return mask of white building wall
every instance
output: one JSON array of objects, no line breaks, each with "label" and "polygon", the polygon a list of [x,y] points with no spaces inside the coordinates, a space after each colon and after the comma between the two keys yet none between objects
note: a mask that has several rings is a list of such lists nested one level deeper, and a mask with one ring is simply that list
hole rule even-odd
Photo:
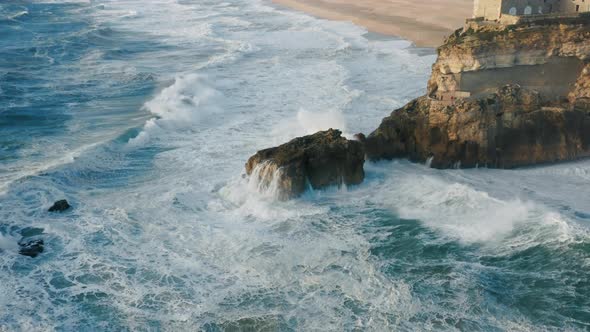
[{"label": "white building wall", "polygon": [[561,11],[566,13],[585,12],[590,12],[590,0],[561,0],[561,4],[560,9]]},{"label": "white building wall", "polygon": [[502,0],[475,0],[474,7],[474,17],[483,17],[487,20],[495,20],[499,19]]},{"label": "white building wall", "polygon": [[519,16],[558,13],[590,12],[590,0],[474,0],[474,17],[482,17],[488,20],[498,20],[504,14],[514,15]]}]

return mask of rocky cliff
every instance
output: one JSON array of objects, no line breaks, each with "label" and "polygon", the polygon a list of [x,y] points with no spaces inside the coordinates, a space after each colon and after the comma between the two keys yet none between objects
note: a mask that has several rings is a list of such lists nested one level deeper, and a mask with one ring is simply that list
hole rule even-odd
[{"label": "rocky cliff", "polygon": [[483,99],[471,100],[458,100],[453,106],[445,106],[435,102],[425,96],[413,101],[383,120],[378,129],[368,136],[365,143],[367,156],[370,160],[401,158],[407,158],[419,162],[429,161],[432,167],[441,168],[464,167],[483,167],[510,168],[534,164],[567,160],[590,156],[590,100],[586,98],[577,100],[573,105],[557,106],[543,106],[542,98],[538,92],[508,85]]},{"label": "rocky cliff", "polygon": [[[548,64],[570,62],[577,65],[573,82],[580,78],[578,85],[588,83],[588,66],[584,72],[582,68],[590,59],[590,16],[563,18],[530,19],[514,25],[504,25],[491,22],[468,22],[465,27],[456,31],[438,49],[438,57],[433,67],[432,74],[428,84],[428,95],[433,96],[438,92],[461,90],[477,90],[478,87],[462,84],[465,76],[475,73],[483,74],[487,71],[496,70],[506,70],[506,72],[517,72],[521,69],[531,69],[531,74],[543,71]],[[555,80],[561,80],[563,77],[546,77],[546,84],[550,84]],[[527,77],[512,77],[513,81],[521,80],[528,84]],[[590,92],[586,88],[584,97],[590,97]],[[506,80],[505,84],[514,82]],[[561,71],[560,76],[567,74]]]},{"label": "rocky cliff", "polygon": [[433,167],[441,168],[482,166],[506,168],[573,159],[590,156],[590,18],[582,16],[574,18],[558,18],[530,21],[508,26],[484,22],[471,22],[463,29],[456,31],[438,50],[438,56],[429,82],[427,95],[413,101],[384,119],[379,128],[369,135],[365,142],[367,157],[372,160],[398,158],[407,158],[421,162],[429,161]]},{"label": "rocky cliff", "polygon": [[363,154],[370,160],[405,158],[418,162],[427,162],[435,168],[480,167],[509,168],[590,157],[590,16],[569,17],[538,17],[522,18],[517,24],[505,25],[495,22],[468,21],[465,28],[455,31],[438,50],[438,59],[434,64],[426,95],[416,99],[387,116],[375,131],[366,137],[360,133],[357,137],[360,142],[345,140],[336,129],[296,139],[279,147],[260,151],[249,160],[246,166],[247,173],[264,188],[276,187],[279,197],[285,199],[297,196],[305,190],[308,182],[314,189],[342,183],[357,184],[363,180]]}]

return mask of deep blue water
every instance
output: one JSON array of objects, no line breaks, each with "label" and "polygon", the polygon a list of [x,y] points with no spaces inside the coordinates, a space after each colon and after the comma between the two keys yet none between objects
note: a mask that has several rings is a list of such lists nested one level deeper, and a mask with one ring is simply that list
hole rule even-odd
[{"label": "deep blue water", "polygon": [[[371,34],[349,23],[324,21],[256,0],[200,1],[5,1],[0,4],[0,331],[170,330],[241,331],[377,331],[402,330],[495,331],[590,330],[590,161],[507,171],[482,169],[441,171],[403,161],[366,164],[367,180],[361,186],[312,192],[292,202],[279,202],[267,193],[258,193],[242,174],[245,160],[257,150],[284,142],[293,137],[335,126],[346,133],[369,132],[392,110],[424,92],[435,51],[415,48],[406,41]],[[19,255],[18,241],[44,240],[46,250],[35,258]],[[74,209],[62,214],[47,213],[52,202],[66,197]]]}]

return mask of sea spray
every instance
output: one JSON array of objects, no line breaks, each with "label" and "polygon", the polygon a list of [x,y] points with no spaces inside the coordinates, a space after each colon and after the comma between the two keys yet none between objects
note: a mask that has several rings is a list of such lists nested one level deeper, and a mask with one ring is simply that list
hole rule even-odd
[{"label": "sea spray", "polygon": [[294,118],[285,119],[273,128],[272,134],[276,141],[275,144],[281,144],[286,142],[293,138],[313,134],[319,131],[327,130],[332,128],[340,130],[343,132],[343,136],[350,137],[351,135],[347,133],[347,127],[346,120],[343,113],[338,110],[318,111],[314,112],[300,109]]},{"label": "sea spray", "polygon": [[432,167],[432,163],[434,159],[434,156],[431,156],[426,160],[425,165],[427,168],[431,168]]},{"label": "sea spray", "polygon": [[[424,92],[434,54],[412,48],[410,42],[373,36],[347,22],[331,22],[271,6],[261,1],[208,2],[204,1],[158,2],[123,0],[103,4],[36,2],[18,22],[2,20],[0,50],[6,62],[0,82],[3,126],[0,126],[2,180],[29,169],[29,165],[52,165],[9,183],[1,197],[0,232],[14,247],[26,226],[44,227],[45,252],[33,259],[19,255],[17,248],[0,253],[0,329],[17,330],[215,330],[255,326],[281,330],[581,330],[587,326],[589,276],[587,219],[578,216],[588,215],[588,161],[512,171],[486,169],[441,171],[401,160],[366,164],[366,182],[343,191],[333,187],[285,203],[258,192],[258,184],[243,176],[244,162],[255,152],[321,127],[345,126],[348,133],[370,133],[387,113]],[[47,215],[47,204],[66,194],[77,201],[74,214]],[[64,163],[49,163],[91,143],[98,144]],[[144,142],[127,143],[139,133],[149,134]],[[293,129],[274,129],[294,123]]]},{"label": "sea spray", "polygon": [[248,189],[252,192],[256,192],[272,199],[279,199],[279,183],[282,179],[282,174],[283,170],[270,162],[266,161],[256,166],[253,171],[248,180]]},{"label": "sea spray", "polygon": [[166,131],[180,131],[194,128],[198,123],[207,121],[211,117],[221,112],[221,96],[220,92],[206,84],[207,79],[205,76],[194,74],[188,74],[176,77],[173,84],[165,88],[151,100],[145,103],[143,108],[148,111],[156,117],[147,121],[142,132],[136,137],[129,140],[129,146],[134,147],[144,145],[152,138]]}]

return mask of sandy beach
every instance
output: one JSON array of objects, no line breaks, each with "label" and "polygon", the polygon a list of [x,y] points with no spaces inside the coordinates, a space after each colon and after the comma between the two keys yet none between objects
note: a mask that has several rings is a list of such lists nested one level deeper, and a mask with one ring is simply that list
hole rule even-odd
[{"label": "sandy beach", "polygon": [[447,35],[464,24],[465,18],[472,17],[473,0],[441,0],[429,2],[422,2],[406,0],[272,0],[276,3],[320,17],[333,20],[349,21],[366,28],[370,31],[385,34],[398,36],[413,41],[417,46],[430,47],[438,47]]}]

